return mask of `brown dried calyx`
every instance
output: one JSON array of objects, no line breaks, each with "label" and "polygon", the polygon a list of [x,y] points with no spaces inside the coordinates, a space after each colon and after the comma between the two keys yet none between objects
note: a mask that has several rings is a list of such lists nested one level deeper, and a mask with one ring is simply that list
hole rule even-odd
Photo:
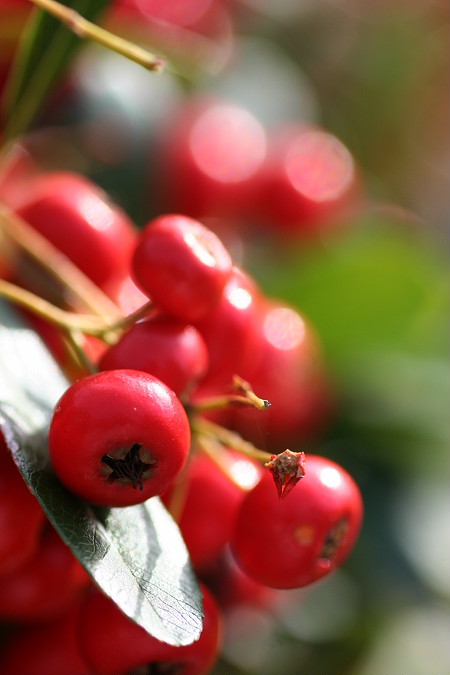
[{"label": "brown dried calyx", "polygon": [[288,449],[277,455],[272,455],[271,460],[264,465],[272,473],[274,480],[280,499],[285,498],[292,490],[305,474],[305,452],[294,452]]},{"label": "brown dried calyx", "polygon": [[[131,484],[134,489],[139,488],[142,492],[144,485],[144,481],[152,474],[155,467],[155,460],[142,461],[141,456],[142,444],[134,443],[128,451],[123,450],[118,453],[123,456],[116,457],[106,453],[102,458],[103,464],[110,468],[107,477],[107,481],[112,483],[116,481],[127,484]],[[146,452],[143,454],[147,455],[150,453]]]}]

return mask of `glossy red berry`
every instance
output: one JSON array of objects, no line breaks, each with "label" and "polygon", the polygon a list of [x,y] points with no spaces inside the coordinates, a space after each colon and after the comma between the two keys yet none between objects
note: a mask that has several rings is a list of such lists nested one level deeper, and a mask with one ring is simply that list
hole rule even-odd
[{"label": "glossy red berry", "polygon": [[78,381],[68,389],[57,404],[51,423],[49,435],[50,458],[55,472],[65,486],[80,497],[95,504],[110,506],[125,506],[135,504],[162,493],[184,465],[189,450],[190,438],[189,423],[184,409],[174,392],[158,379],[147,373],[127,369],[101,372]]},{"label": "glossy red berry", "polygon": [[99,362],[100,370],[109,370],[127,368],[148,372],[164,382],[178,395],[185,393],[204,375],[207,369],[208,359],[207,349],[202,337],[196,328],[167,315],[158,315],[134,324],[121,338],[116,344],[110,347]]},{"label": "glossy red berry", "polygon": [[134,254],[132,266],[134,277],[138,285],[152,300],[159,309],[179,318],[189,321],[195,321],[212,310],[218,302],[232,269],[232,261],[224,246],[214,233],[199,222],[181,215],[166,215],[149,222],[144,229]]},{"label": "glossy red berry", "polygon": [[268,472],[260,482],[245,498],[240,509],[231,543],[232,551],[238,563],[246,573],[259,582],[273,588],[293,588],[307,585],[331,572],[345,560],[355,544],[362,522],[363,504],[359,489],[352,477],[339,465],[323,457],[308,455],[306,459],[306,474],[285,499],[279,499],[272,477]]},{"label": "glossy red berry", "polygon": [[39,544],[40,534],[45,518],[44,513],[37,500],[28,489],[7,448],[1,430],[0,433],[0,577],[19,568],[33,557],[37,550]]},{"label": "glossy red berry", "polygon": [[100,188],[81,175],[68,172],[56,172],[31,178],[22,192],[22,198],[16,207],[16,212],[60,250],[100,287],[109,293],[114,293],[118,285],[127,274],[136,239],[136,234],[133,224],[120,208],[111,204],[106,195]]},{"label": "glossy red berry", "polygon": [[156,675],[208,675],[217,658],[221,637],[221,620],[218,608],[212,594],[202,585],[204,617],[203,629],[199,640],[187,646],[176,647],[160,642],[131,620],[107,597],[96,589],[89,595],[82,609],[79,631],[81,648],[89,665],[97,675],[126,675],[136,669]]}]

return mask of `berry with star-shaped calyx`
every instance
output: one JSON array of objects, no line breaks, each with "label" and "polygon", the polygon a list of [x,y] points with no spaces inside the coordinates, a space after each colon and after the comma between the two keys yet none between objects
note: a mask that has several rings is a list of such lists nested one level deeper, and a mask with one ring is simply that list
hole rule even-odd
[{"label": "berry with star-shaped calyx", "polygon": [[126,506],[139,503],[162,493],[182,468],[187,457],[190,443],[190,427],[185,410],[173,391],[157,378],[145,372],[125,369],[100,372],[78,381],[67,390],[56,406],[50,427],[49,438],[50,457],[54,471],[67,488],[87,501],[104,506]]},{"label": "berry with star-shaped calyx", "polygon": [[286,499],[280,499],[273,485],[272,476],[267,472],[256,486],[244,499],[240,508],[231,542],[231,550],[237,562],[247,574],[260,583],[275,588],[293,588],[307,585],[328,574],[341,565],[350,553],[356,542],[362,522],[363,506],[361,494],[356,483],[343,467],[326,458],[314,455],[308,455],[306,472],[299,485],[287,495]]}]

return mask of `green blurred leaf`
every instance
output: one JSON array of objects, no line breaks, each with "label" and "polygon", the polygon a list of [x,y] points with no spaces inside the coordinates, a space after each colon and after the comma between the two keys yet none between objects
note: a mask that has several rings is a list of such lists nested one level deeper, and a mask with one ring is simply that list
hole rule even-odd
[{"label": "green blurred leaf", "polygon": [[346,235],[329,241],[321,247],[304,250],[294,250],[274,261],[273,257],[254,269],[268,294],[282,297],[296,306],[314,325],[324,346],[329,363],[340,371],[349,366],[357,353],[361,354],[381,351],[414,353],[447,357],[448,333],[448,263],[442,252],[416,233],[394,223],[373,221],[353,230]]},{"label": "green blurred leaf", "polygon": [[[80,39],[59,21],[46,12],[36,9],[32,14],[22,37],[5,96],[4,114],[6,121],[5,137],[10,140],[26,131],[45,102],[49,93],[64,73],[82,43]],[[96,21],[111,0],[65,0],[62,4],[72,7],[89,21]]]},{"label": "green blurred leaf", "polygon": [[450,403],[450,380],[448,376],[448,360],[396,353],[389,353],[385,351],[357,358],[347,374],[342,393],[345,403],[342,413],[347,438],[351,435],[361,447],[360,455],[371,455],[378,462],[382,461],[397,469],[403,475],[411,473],[424,477],[428,475],[440,476],[448,461],[448,450],[450,439],[450,425],[448,415]]},{"label": "green blurred leaf", "polygon": [[127,615],[160,640],[175,645],[188,644],[199,638],[202,625],[201,597],[184,542],[176,525],[157,497],[139,505],[125,508],[96,509],[74,496],[63,487],[51,470],[48,457],[47,430],[54,406],[69,384],[39,338],[4,303],[0,303],[0,425],[6,441],[25,480],[63,539],[103,591],[113,599]]},{"label": "green blurred leaf", "polygon": [[448,408],[450,404],[448,369],[449,304],[448,291],[448,262],[442,251],[415,230],[394,222],[372,220],[342,237],[308,249],[293,250],[254,268],[266,291],[289,301],[312,323],[323,346],[327,363],[333,377],[341,404],[336,428],[331,429],[330,443],[343,445],[345,457],[352,442],[358,447],[358,456],[386,463],[402,472],[441,472],[448,450],[449,433]]}]

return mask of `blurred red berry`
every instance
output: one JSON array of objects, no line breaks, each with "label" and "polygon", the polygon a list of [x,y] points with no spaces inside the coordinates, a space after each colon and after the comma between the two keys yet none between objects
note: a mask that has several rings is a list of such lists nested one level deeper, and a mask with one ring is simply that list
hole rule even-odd
[{"label": "blurred red berry", "polygon": [[16,212],[20,216],[45,237],[101,288],[113,295],[124,278],[128,273],[131,257],[136,241],[136,234],[133,224],[122,210],[117,206],[112,204],[106,194],[96,185],[81,175],[68,172],[54,172],[30,178],[23,191],[21,200],[16,205]]},{"label": "blurred red berry", "polygon": [[216,660],[221,640],[221,618],[215,600],[206,587],[202,585],[204,617],[203,630],[199,640],[187,646],[175,647],[159,641],[130,619],[106,596],[96,589],[89,595],[82,609],[79,633],[82,650],[89,665],[94,672],[103,675],[126,675],[134,669],[145,666],[155,675],[208,675]]},{"label": "blurred red berry", "polygon": [[0,432],[0,576],[10,573],[19,568],[34,556],[39,546],[40,534],[45,519],[44,513],[37,499],[32,495],[14,462],[7,448],[2,432]]}]

